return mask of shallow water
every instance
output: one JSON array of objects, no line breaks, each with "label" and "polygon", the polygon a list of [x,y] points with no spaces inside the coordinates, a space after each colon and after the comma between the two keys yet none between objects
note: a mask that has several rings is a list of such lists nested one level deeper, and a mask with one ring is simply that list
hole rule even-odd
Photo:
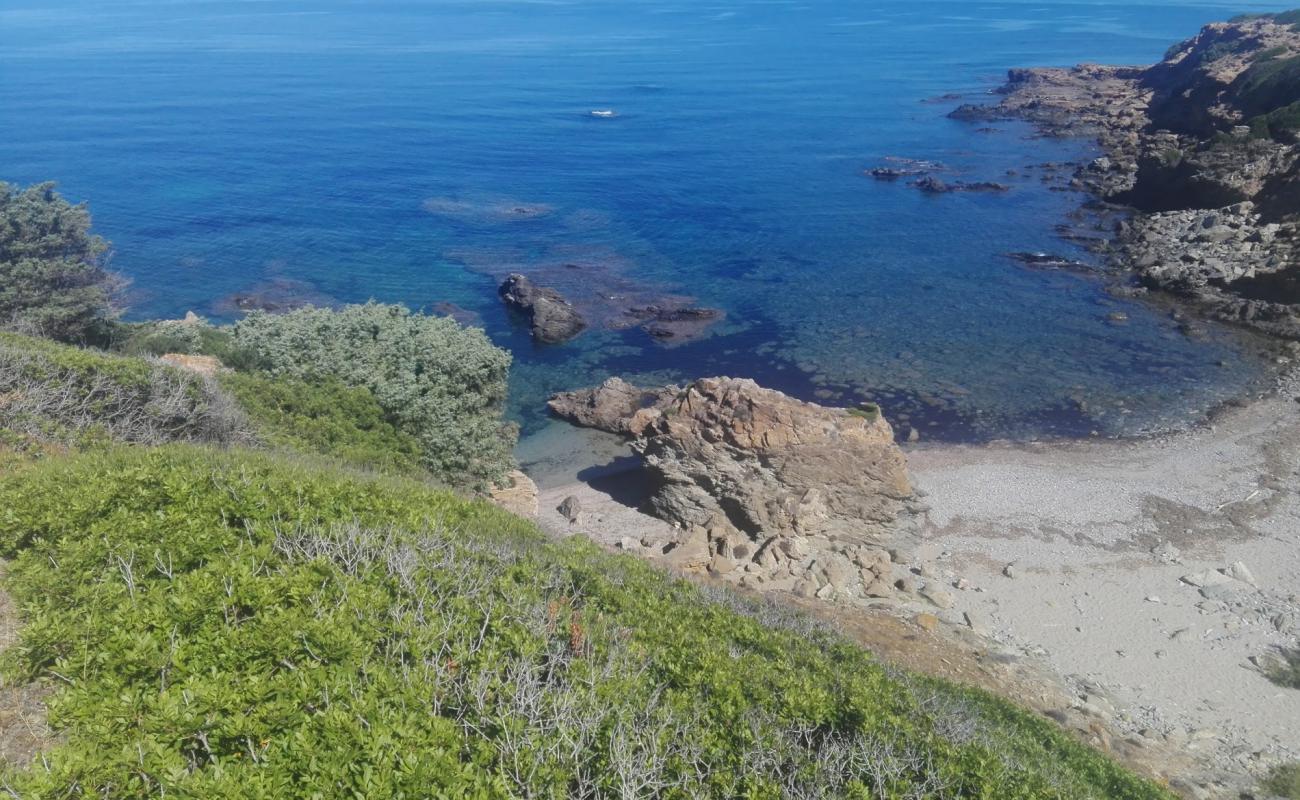
[{"label": "shallow water", "polygon": [[[1082,197],[1048,189],[1034,172],[1007,178],[1007,170],[1087,155],[1083,144],[1029,139],[1024,127],[1000,123],[992,134],[944,117],[955,102],[921,102],[951,92],[983,96],[1011,65],[1149,61],[1209,20],[1288,5],[1246,2],[846,2],[522,1],[215,0],[211,2],[8,0],[0,8],[0,177],[17,183],[56,178],[67,195],[91,202],[98,230],[116,243],[115,267],[132,277],[134,316],[229,315],[226,296],[273,282],[321,302],[400,301],[420,308],[455,302],[515,353],[512,406],[530,434],[545,428],[542,400],[551,391],[595,383],[612,373],[652,381],[720,374],[748,376],[806,398],[848,403],[875,397],[903,430],[915,424],[927,439],[1136,434],[1183,424],[1265,373],[1257,346],[1230,330],[1212,327],[1204,342],[1185,339],[1165,311],[1111,298],[1087,277],[1027,270],[1000,256],[1007,251],[1044,250],[1076,255],[1052,230]],[[508,269],[551,271],[569,262],[725,310],[728,319],[700,341],[667,349],[639,331],[594,330],[564,347],[536,347],[495,298],[495,282]],[[954,179],[1007,181],[1010,193],[933,196],[861,175],[890,155],[941,161]]]}]

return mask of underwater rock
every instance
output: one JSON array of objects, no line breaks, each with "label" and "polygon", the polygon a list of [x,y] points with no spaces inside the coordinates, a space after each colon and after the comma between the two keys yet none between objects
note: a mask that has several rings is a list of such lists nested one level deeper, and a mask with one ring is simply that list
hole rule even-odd
[{"label": "underwater rock", "polygon": [[525,276],[516,273],[509,275],[499,288],[499,296],[510,306],[528,315],[530,319],[530,331],[533,337],[541,342],[551,344],[562,343],[575,337],[587,327],[586,322],[567,300],[554,289],[536,286]]}]

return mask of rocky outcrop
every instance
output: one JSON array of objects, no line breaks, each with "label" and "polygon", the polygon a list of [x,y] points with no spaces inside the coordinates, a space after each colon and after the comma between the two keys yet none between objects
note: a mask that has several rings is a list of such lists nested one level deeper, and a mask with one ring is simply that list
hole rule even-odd
[{"label": "rocky outcrop", "polygon": [[516,469],[506,475],[504,485],[492,488],[489,494],[490,501],[505,510],[517,515],[529,518],[537,518],[539,510],[538,487],[525,473]]},{"label": "rocky outcrop", "polygon": [[823,598],[833,596],[884,597],[894,592],[888,547],[898,545],[898,533],[908,528],[915,505],[904,455],[894,442],[893,430],[877,409],[830,408],[800,401],[743,379],[709,378],[685,386],[643,391],[615,378],[595,389],[561,394],[551,399],[551,410],[572,422],[630,436],[655,488],[647,510],[678,527],[682,535],[663,552],[670,565],[686,571],[703,571],[757,588],[781,589]]},{"label": "rocky outcrop", "polygon": [[675,293],[645,279],[646,272],[638,263],[615,251],[600,247],[558,244],[539,253],[461,249],[449,251],[448,255],[472,270],[489,276],[499,283],[510,282],[522,275],[532,287],[545,287],[548,295],[558,300],[583,322],[587,328],[615,331],[642,331],[657,345],[672,347],[700,337],[728,316],[724,310],[700,305],[694,297]]},{"label": "rocky outcrop", "polygon": [[587,326],[586,322],[573,306],[553,288],[535,286],[525,275],[515,273],[508,276],[499,289],[499,296],[511,307],[527,315],[530,321],[530,330],[532,337],[543,343],[556,344],[570,340],[582,332]]},{"label": "rocky outcrop", "polygon": [[932,176],[927,176],[912,182],[912,185],[924,192],[932,194],[942,194],[958,192],[1004,192],[1009,191],[1010,187],[1004,184],[984,181],[978,182],[968,182],[960,181],[946,182]]},{"label": "rocky outcrop", "polygon": [[1111,236],[1095,245],[1115,266],[1135,272],[1145,286],[1178,294],[1211,315],[1283,336],[1300,338],[1300,300],[1290,292],[1300,250],[1300,28],[1289,18],[1265,15],[1206,26],[1197,36],[1172,47],[1162,62],[1146,68],[1084,65],[1069,69],[1020,69],[1011,71],[998,105],[960,107],[950,116],[971,120],[1020,118],[1032,121],[1048,136],[1093,136],[1106,154],[1076,169],[1071,184],[1121,208]]},{"label": "rocky outcrop", "polygon": [[619,378],[613,377],[593,389],[556,394],[548,401],[548,407],[556,415],[578,425],[617,434],[639,436],[647,426],[678,393],[677,387],[665,387],[657,389],[645,389],[634,386]]}]

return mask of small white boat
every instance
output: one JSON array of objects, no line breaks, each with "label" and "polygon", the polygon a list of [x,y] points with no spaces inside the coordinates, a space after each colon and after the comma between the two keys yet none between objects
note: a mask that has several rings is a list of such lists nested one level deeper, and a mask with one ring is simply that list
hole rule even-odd
[{"label": "small white boat", "polygon": [[611,109],[598,109],[590,111],[590,116],[601,118],[612,118],[617,116],[616,112]]}]

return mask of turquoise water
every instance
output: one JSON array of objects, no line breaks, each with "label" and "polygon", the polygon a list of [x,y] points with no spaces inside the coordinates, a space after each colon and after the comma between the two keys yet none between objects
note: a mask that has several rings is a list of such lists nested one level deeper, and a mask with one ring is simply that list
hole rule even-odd
[{"label": "turquoise water", "polygon": [[[1020,269],[999,254],[1037,249],[1071,253],[1052,230],[1083,198],[1007,170],[1084,155],[1082,144],[1028,139],[1029,130],[1006,123],[990,134],[944,117],[956,102],[921,102],[950,92],[982,96],[1016,65],[1149,61],[1208,21],[1286,5],[1251,2],[995,2],[569,1],[117,0],[4,0],[0,13],[0,177],[17,183],[57,178],[67,196],[92,203],[97,229],[115,243],[114,267],[132,277],[132,316],[230,315],[222,297],[277,282],[319,302],[394,301],[425,308],[455,302],[516,355],[512,406],[530,434],[546,425],[541,403],[550,391],[590,384],[614,373],[651,381],[719,374],[750,376],[806,398],[848,403],[872,396],[929,439],[1134,434],[1182,424],[1264,373],[1256,345],[1214,326],[1203,342],[1182,337],[1167,312],[1110,298],[1089,278]],[[495,283],[510,268],[554,277],[568,262],[584,265],[581,282],[676,292],[725,311],[728,319],[700,341],[666,348],[639,331],[594,330],[564,347],[536,347],[496,300]],[[932,196],[861,175],[890,155],[942,161],[962,180],[1006,180],[1010,193]]]}]

